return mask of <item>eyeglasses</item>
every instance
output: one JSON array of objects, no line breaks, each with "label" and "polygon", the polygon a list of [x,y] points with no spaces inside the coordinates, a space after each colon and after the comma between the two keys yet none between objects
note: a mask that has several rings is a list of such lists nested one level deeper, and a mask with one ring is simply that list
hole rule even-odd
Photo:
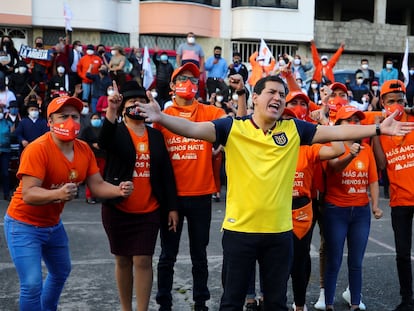
[{"label": "eyeglasses", "polygon": [[182,75],[178,75],[177,77],[177,81],[182,82],[187,82],[185,81],[189,80],[194,84],[198,84],[199,81],[200,80],[194,77],[191,77]]}]

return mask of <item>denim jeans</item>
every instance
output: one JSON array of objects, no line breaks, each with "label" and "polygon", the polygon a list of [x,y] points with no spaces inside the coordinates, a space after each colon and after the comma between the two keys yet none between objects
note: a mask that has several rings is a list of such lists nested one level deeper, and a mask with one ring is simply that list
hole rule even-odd
[{"label": "denim jeans", "polygon": [[92,84],[82,82],[82,101],[89,102],[89,98],[91,91],[91,86]]},{"label": "denim jeans", "polygon": [[412,240],[412,227],[414,211],[414,206],[397,206],[391,208],[391,217],[396,250],[396,259],[398,275],[400,286],[400,294],[403,302],[410,302],[413,297],[412,280],[411,254]]},{"label": "denim jeans", "polygon": [[292,231],[280,233],[246,233],[224,230],[222,241],[223,253],[222,281],[224,290],[221,300],[220,311],[242,311],[246,294],[251,276],[251,272],[254,268],[257,260],[259,264],[260,277],[263,283],[264,311],[287,311],[287,287],[291,266],[293,254]]},{"label": "denim jeans", "polygon": [[188,227],[189,245],[192,264],[193,286],[193,299],[196,305],[204,305],[205,301],[210,300],[210,293],[207,285],[208,277],[207,248],[209,241],[211,218],[211,195],[201,195],[203,196],[181,197],[178,198],[178,208],[179,220],[176,232],[170,231],[166,225],[161,226],[160,232],[161,244],[161,252],[157,269],[158,271],[158,291],[156,297],[157,303],[164,307],[170,307],[172,304],[172,297],[171,293],[173,282],[174,266],[178,252],[179,246],[184,220],[186,218]]},{"label": "denim jeans", "polygon": [[345,239],[347,240],[348,254],[348,278],[351,295],[351,303],[354,305],[359,305],[361,297],[362,279],[362,264],[370,229],[370,223],[371,213],[369,204],[364,206],[339,207],[326,202],[324,210],[324,230],[326,253],[325,290],[325,299],[326,305],[333,305],[337,279],[340,267],[342,262]]},{"label": "denim jeans", "polygon": [[[58,301],[66,280],[70,273],[71,267],[68,240],[65,230],[61,221],[53,227],[38,227],[20,222],[6,215],[4,221],[4,225],[5,235],[11,257],[15,265],[20,281],[20,311],[52,311],[57,310]],[[42,267],[41,262],[42,258],[47,268],[48,273],[44,283],[42,279]]]}]

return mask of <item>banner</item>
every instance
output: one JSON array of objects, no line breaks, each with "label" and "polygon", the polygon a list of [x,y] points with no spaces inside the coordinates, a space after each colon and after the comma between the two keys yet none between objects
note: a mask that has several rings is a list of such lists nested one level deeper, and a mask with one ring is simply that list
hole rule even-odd
[{"label": "banner", "polygon": [[65,30],[68,31],[72,31],[71,22],[73,15],[71,10],[68,4],[66,3],[64,3],[64,12]]},{"label": "banner", "polygon": [[53,60],[52,59],[52,50],[38,49],[25,45],[21,45],[19,53],[20,56],[24,59],[28,58],[49,61]]},{"label": "banner", "polygon": [[409,72],[408,65],[409,47],[408,38],[406,38],[406,45],[403,59],[402,64],[401,71],[404,77],[404,84],[407,86],[409,82]]},{"label": "banner", "polygon": [[143,86],[147,91],[153,82],[154,79],[151,66],[151,60],[149,54],[148,47],[146,46],[145,45],[143,59],[143,63],[142,68],[144,72],[143,79]]},{"label": "banner", "polygon": [[273,57],[272,53],[265,42],[264,39],[261,39],[260,47],[259,50],[259,54],[257,58],[259,60],[263,59],[265,64],[270,64],[270,61]]}]

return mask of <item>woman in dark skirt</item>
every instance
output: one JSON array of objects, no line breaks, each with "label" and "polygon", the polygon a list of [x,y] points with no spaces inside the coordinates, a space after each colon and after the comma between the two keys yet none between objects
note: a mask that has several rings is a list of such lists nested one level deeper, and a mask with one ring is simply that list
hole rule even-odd
[{"label": "woman in dark skirt", "polygon": [[[170,230],[175,230],[178,219],[176,208],[176,186],[170,159],[167,152],[162,134],[158,131],[146,125],[138,112],[137,103],[144,103],[148,102],[145,90],[135,81],[128,81],[124,85],[119,95],[116,83],[113,83],[115,94],[108,97],[108,108],[99,139],[99,147],[107,151],[107,160],[104,175],[105,180],[116,185],[121,180],[132,180],[135,188],[130,197],[126,199],[104,201],[102,205],[102,221],[109,240],[111,252],[115,255],[115,273],[122,310],[132,310],[132,298],[134,285],[137,302],[137,310],[141,311],[148,310],[153,278],[152,259],[160,226],[168,226]],[[119,116],[123,117],[121,122],[117,122]]]}]

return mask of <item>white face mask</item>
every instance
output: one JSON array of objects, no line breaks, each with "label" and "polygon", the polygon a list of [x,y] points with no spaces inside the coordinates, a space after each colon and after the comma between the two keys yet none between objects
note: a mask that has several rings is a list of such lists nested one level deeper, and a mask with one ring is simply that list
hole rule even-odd
[{"label": "white face mask", "polygon": [[83,48],[82,50],[82,46],[77,46],[76,49],[78,52],[82,52]]},{"label": "white face mask", "polygon": [[29,116],[33,119],[37,119],[39,115],[39,111],[37,110],[32,110],[29,112]]},{"label": "white face mask", "polygon": [[328,62],[326,60],[322,60],[324,61],[321,61],[321,64],[324,66],[326,66]]},{"label": "white face mask", "polygon": [[286,64],[287,63],[283,60],[280,60],[279,63],[280,66],[285,66]]},{"label": "white face mask", "polygon": [[386,64],[386,68],[388,69],[392,69],[393,68],[393,64]]},{"label": "white face mask", "polygon": [[151,94],[153,98],[156,98],[158,95],[159,94],[155,91],[151,91]]},{"label": "white face mask", "polygon": [[377,90],[378,92],[379,87],[377,86],[372,86],[372,90],[376,92]]},{"label": "white face mask", "polygon": [[89,107],[85,106],[82,108],[81,114],[83,115],[87,115],[89,112]]},{"label": "white face mask", "polygon": [[222,96],[217,96],[216,99],[218,102],[222,102],[224,97]]},{"label": "white face mask", "polygon": [[22,66],[21,65],[18,69],[19,73],[23,74],[26,73],[27,69],[26,67]]},{"label": "white face mask", "polygon": [[115,50],[111,50],[111,55],[116,55],[116,51]]},{"label": "white face mask", "polygon": [[362,69],[366,69],[364,70],[368,69],[369,65],[368,67],[368,64],[363,64],[361,65]]},{"label": "white face mask", "polygon": [[232,95],[232,99],[233,101],[237,101],[238,99],[238,94],[234,93]]},{"label": "white face mask", "polygon": [[187,41],[189,44],[194,44],[195,42],[195,38],[193,37],[189,37],[188,36]]},{"label": "white face mask", "polygon": [[65,68],[63,66],[59,66],[58,68],[57,66],[57,72],[61,74],[63,74],[65,72]]},{"label": "white face mask", "polygon": [[94,51],[92,50],[88,50],[86,51],[87,55],[93,55],[94,53]]},{"label": "white face mask", "polygon": [[358,78],[357,80],[357,84],[360,85],[362,84],[364,79],[362,78]]},{"label": "white face mask", "polygon": [[115,92],[114,90],[108,90],[107,93],[108,96],[112,96]]},{"label": "white face mask", "polygon": [[414,70],[409,70],[409,74],[412,75],[414,74]]},{"label": "white face mask", "polygon": [[1,113],[0,111],[0,120],[4,118],[4,113]]},{"label": "white face mask", "polygon": [[317,89],[318,85],[319,84],[313,83],[311,85],[312,90],[313,89]]},{"label": "white face mask", "polygon": [[300,65],[301,64],[301,60],[299,59],[294,59],[294,64],[296,65]]}]

